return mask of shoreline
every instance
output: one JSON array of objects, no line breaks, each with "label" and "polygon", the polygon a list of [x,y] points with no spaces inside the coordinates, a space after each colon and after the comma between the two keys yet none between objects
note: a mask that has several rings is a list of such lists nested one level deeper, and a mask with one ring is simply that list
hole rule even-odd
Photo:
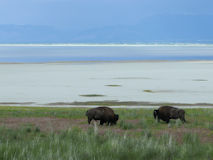
[{"label": "shoreline", "polygon": [[[0,105],[0,109],[2,107],[12,107],[23,108],[21,107],[28,108],[56,108],[60,109],[67,108],[80,108],[78,109],[83,108],[81,109],[86,108],[92,108],[101,107],[98,105],[86,105],[82,106],[78,105],[77,106],[73,105],[65,105],[61,106],[55,105],[56,106],[40,105],[36,105],[32,106],[26,105]],[[107,106],[114,109],[156,109],[160,107],[161,106]],[[201,106],[203,107],[199,106],[173,106],[173,107],[185,109],[213,109],[213,106]]]},{"label": "shoreline", "polygon": [[37,43],[30,43],[10,44],[2,44],[4,43],[0,44],[0,47],[142,47],[151,46],[156,47],[171,47],[175,46],[179,47],[204,47],[206,46],[213,47],[213,44],[211,43],[207,44],[203,43],[47,43],[43,44]]},{"label": "shoreline", "polygon": [[126,101],[88,101],[86,102],[62,102],[44,103],[44,104],[32,102],[0,102],[0,107],[10,106],[11,107],[41,107],[60,108],[91,108],[101,106],[108,106],[112,108],[128,108],[132,109],[137,108],[148,108],[146,109],[158,108],[159,106],[168,105],[181,108],[213,108],[213,104],[211,103],[182,103],[162,102],[146,102]]},{"label": "shoreline", "polygon": [[175,63],[173,62],[178,63],[184,62],[187,63],[213,63],[213,60],[111,60],[107,61],[97,60],[91,61],[87,61],[81,60],[83,61],[78,60],[80,61],[58,61],[36,62],[0,62],[0,65],[11,64],[72,64],[89,63],[87,64],[92,63]]}]

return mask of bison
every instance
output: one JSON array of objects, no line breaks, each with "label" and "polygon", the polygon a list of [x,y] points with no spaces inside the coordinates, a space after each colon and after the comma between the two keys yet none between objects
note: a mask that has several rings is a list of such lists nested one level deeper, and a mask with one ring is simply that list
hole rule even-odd
[{"label": "bison", "polygon": [[113,110],[111,108],[107,107],[99,107],[95,108],[89,109],[86,113],[87,118],[88,116],[88,124],[90,124],[90,123],[93,119],[96,120],[100,120],[100,125],[104,125],[102,124],[107,123],[107,125],[112,125],[116,124],[117,120],[119,119],[119,115],[115,114]]},{"label": "bison", "polygon": [[154,110],[153,114],[155,119],[157,118],[157,119],[159,123],[160,119],[167,122],[168,124],[170,120],[171,119],[177,119],[179,118],[182,122],[186,122],[185,117],[185,111],[183,109],[179,109],[171,106],[161,106],[158,110]]}]

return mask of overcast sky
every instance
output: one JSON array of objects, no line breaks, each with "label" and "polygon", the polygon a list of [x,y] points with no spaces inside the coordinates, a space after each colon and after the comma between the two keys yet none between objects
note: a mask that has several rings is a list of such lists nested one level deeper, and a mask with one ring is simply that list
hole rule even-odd
[{"label": "overcast sky", "polygon": [[85,43],[137,43],[164,42],[203,43],[213,43],[213,34],[212,30],[213,26],[213,0],[0,0],[0,43]]},{"label": "overcast sky", "polygon": [[149,17],[163,15],[213,15],[213,0],[0,0],[0,24],[7,24],[30,25],[43,25],[52,26],[58,28],[88,29],[96,27],[108,26],[123,25],[133,25],[141,22],[144,18]]}]

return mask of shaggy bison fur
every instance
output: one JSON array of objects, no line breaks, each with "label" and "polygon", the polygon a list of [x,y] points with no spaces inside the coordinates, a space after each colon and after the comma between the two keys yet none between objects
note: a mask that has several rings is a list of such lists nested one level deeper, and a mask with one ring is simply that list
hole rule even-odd
[{"label": "shaggy bison fur", "polygon": [[100,120],[100,125],[104,125],[102,124],[107,123],[107,125],[112,125],[116,124],[117,120],[119,119],[119,115],[115,114],[113,110],[111,108],[107,107],[99,107],[95,108],[89,109],[86,113],[87,118],[88,116],[88,121],[89,125],[90,123],[93,119],[96,120]]},{"label": "shaggy bison fur", "polygon": [[157,119],[159,123],[160,119],[167,122],[168,124],[170,120],[171,119],[179,119],[183,122],[186,122],[185,117],[185,111],[183,109],[179,109],[171,106],[161,106],[158,110],[154,110],[153,114],[155,119],[157,118]]}]

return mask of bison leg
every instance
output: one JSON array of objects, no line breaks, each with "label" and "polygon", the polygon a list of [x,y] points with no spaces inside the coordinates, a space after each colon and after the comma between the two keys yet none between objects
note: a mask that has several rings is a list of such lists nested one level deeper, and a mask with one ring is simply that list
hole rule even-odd
[{"label": "bison leg", "polygon": [[183,114],[180,118],[180,119],[183,123],[186,122],[185,117]]},{"label": "bison leg", "polygon": [[158,116],[157,118],[157,122],[160,122],[160,118]]},{"label": "bison leg", "polygon": [[107,123],[108,127],[110,124],[110,126],[114,125],[114,123],[110,121],[108,122]]},{"label": "bison leg", "polygon": [[103,125],[104,123],[104,121],[100,120],[100,125]]},{"label": "bison leg", "polygon": [[167,118],[166,123],[169,123],[170,119],[168,119]]},{"label": "bison leg", "polygon": [[91,120],[88,116],[88,124],[90,124],[90,123],[92,119]]},{"label": "bison leg", "polygon": [[156,120],[156,122],[160,122],[160,119],[157,115]]},{"label": "bison leg", "polygon": [[181,120],[184,124],[186,122],[185,118],[181,118]]}]

